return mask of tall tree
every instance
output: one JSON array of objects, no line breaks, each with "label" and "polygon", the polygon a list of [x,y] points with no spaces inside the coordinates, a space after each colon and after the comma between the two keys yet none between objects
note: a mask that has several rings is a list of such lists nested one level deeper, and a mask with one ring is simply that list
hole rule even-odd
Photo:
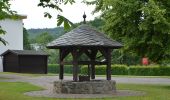
[{"label": "tall tree", "polygon": [[[15,11],[10,10],[10,6],[9,1],[11,0],[1,0],[0,3],[0,20],[3,20],[7,18],[15,19],[19,17],[17,16]],[[0,44],[3,43],[5,46],[7,42],[7,41],[4,40],[1,36],[2,35],[4,35],[6,33],[2,28],[0,25]]]},{"label": "tall tree", "polygon": [[[37,5],[44,8],[50,8],[56,11],[57,12],[62,12],[63,11],[61,7],[59,6],[62,4],[66,5],[67,4],[71,4],[75,3],[75,0],[40,0],[40,3]],[[59,26],[63,24],[64,25],[64,29],[66,30],[70,30],[73,26],[74,28],[74,24],[66,18],[63,16],[59,14],[58,13],[57,20],[57,26]],[[44,12],[44,17],[52,18],[51,14],[48,12]]]},{"label": "tall tree", "polygon": [[160,62],[165,59],[168,54],[169,56],[170,46],[170,33],[170,1],[168,0],[94,0],[93,2],[89,2],[86,0],[85,2],[88,4],[92,4],[96,5],[96,9],[95,9],[94,13],[97,12],[101,11],[102,13],[101,17],[103,18],[106,24],[105,24],[104,28],[105,32],[115,39],[122,41],[124,45],[124,52],[132,52],[136,53],[142,57],[146,56],[150,58],[153,62]]},{"label": "tall tree", "polygon": [[52,37],[49,33],[45,32],[46,33],[43,33],[37,36],[35,40],[36,40],[36,44],[37,42],[41,47],[42,49],[46,48],[47,43],[51,42],[54,38],[53,39],[53,35]]},{"label": "tall tree", "polygon": [[[9,0],[3,0],[1,1],[0,2],[0,20],[2,20],[6,18],[7,17],[9,17],[9,11],[10,13],[9,8],[10,8],[9,5]],[[0,25],[0,42],[0,43],[4,43],[2,44],[6,45],[6,42],[1,36],[2,35],[6,34],[5,33],[5,32],[1,27]]]},{"label": "tall tree", "polygon": [[31,48],[30,43],[28,37],[29,33],[28,35],[26,28],[23,28],[23,40],[24,44],[23,42],[24,46],[24,50],[30,50]]}]

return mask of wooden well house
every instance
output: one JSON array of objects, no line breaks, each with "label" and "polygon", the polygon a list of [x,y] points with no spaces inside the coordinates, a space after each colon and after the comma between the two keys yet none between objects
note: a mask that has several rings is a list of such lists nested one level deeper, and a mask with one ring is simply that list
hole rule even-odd
[{"label": "wooden well house", "polygon": [[8,50],[2,54],[1,55],[3,58],[3,71],[6,72],[10,72],[25,73],[29,73],[46,74],[47,72],[47,63],[48,55],[44,52],[40,51],[26,50]]},{"label": "wooden well house", "polygon": [[[60,53],[59,59],[60,71],[59,75],[59,79],[63,80],[64,69],[64,65],[70,64],[73,65],[73,79],[74,81],[78,81],[78,66],[81,65],[89,65],[88,68],[89,72],[89,76],[91,76],[91,79],[95,79],[95,65],[106,65],[106,71],[107,75],[106,76],[107,80],[111,80],[111,54],[113,49],[117,49],[122,47],[122,44],[116,41],[112,40],[105,35],[105,34],[98,31],[92,27],[85,24],[83,24],[78,27],[67,33],[66,33],[57,39],[53,41],[47,45],[47,48],[54,49],[59,49],[59,55]],[[101,62],[96,60],[96,56],[99,51],[105,59],[105,61]],[[88,56],[90,60],[86,61],[80,61],[78,60],[79,58],[82,54],[84,54]],[[73,58],[73,61],[69,62],[66,62],[64,61],[65,57],[70,53],[71,53]]]}]

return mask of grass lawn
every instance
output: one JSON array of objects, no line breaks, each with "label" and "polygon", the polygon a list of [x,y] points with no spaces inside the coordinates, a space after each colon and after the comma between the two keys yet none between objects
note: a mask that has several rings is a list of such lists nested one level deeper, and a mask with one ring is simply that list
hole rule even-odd
[{"label": "grass lawn", "polygon": [[[134,90],[143,91],[147,93],[147,94],[143,96],[139,96],[123,97],[106,98],[102,99],[94,99],[97,100],[170,100],[170,85],[145,85],[127,84],[118,84],[117,87],[118,89],[122,89],[126,90],[126,89],[130,90]],[[16,82],[12,83],[8,82],[0,82],[0,100],[74,100],[72,99],[60,99],[50,98],[32,97],[23,95],[24,91],[25,92],[36,90],[41,90],[42,88],[35,86],[32,85],[28,83]],[[80,99],[83,100],[95,100],[93,99]],[[78,98],[77,100],[79,100]]]}]

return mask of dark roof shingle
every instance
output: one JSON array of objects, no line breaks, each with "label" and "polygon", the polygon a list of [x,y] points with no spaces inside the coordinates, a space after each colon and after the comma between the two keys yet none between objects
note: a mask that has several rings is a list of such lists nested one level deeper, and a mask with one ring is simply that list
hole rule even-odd
[{"label": "dark roof shingle", "polygon": [[92,46],[99,47],[105,47],[118,48],[122,47],[122,44],[116,41],[112,40],[109,38],[103,33],[99,32],[95,29],[87,25],[80,25],[80,26],[67,33],[66,33],[57,39],[53,41],[46,46],[49,48],[55,48],[71,46],[81,46],[94,47]]},{"label": "dark roof shingle", "polygon": [[7,50],[7,51],[1,54],[1,56],[5,55],[6,54],[9,52],[13,53],[17,55],[41,55],[45,56],[48,55],[48,54],[42,51],[38,51],[30,50]]}]

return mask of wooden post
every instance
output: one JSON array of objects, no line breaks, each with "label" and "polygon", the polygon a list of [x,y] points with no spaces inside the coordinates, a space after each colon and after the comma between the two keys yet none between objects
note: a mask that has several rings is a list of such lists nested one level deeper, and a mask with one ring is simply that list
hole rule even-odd
[{"label": "wooden post", "polygon": [[73,81],[77,82],[78,80],[78,54],[77,56],[78,52],[77,54],[77,49],[73,49],[72,53],[73,59]]},{"label": "wooden post", "polygon": [[91,69],[91,79],[95,79],[95,63],[97,52],[97,50],[91,50],[91,67],[90,65]]},{"label": "wooden post", "polygon": [[106,74],[107,77],[107,80],[111,80],[111,49],[107,49],[106,52],[107,50],[107,59],[106,57],[107,63],[106,72],[107,76]]},{"label": "wooden post", "polygon": [[90,77],[91,74],[89,73],[91,72],[90,69],[90,65],[88,63],[88,76]]},{"label": "wooden post", "polygon": [[64,76],[63,78],[64,74],[63,76],[64,72],[64,67],[63,60],[64,60],[62,56],[63,56],[63,52],[62,54],[63,49],[59,49],[59,68],[60,66],[59,71],[60,69],[59,74],[59,79],[62,80],[63,80]]}]

